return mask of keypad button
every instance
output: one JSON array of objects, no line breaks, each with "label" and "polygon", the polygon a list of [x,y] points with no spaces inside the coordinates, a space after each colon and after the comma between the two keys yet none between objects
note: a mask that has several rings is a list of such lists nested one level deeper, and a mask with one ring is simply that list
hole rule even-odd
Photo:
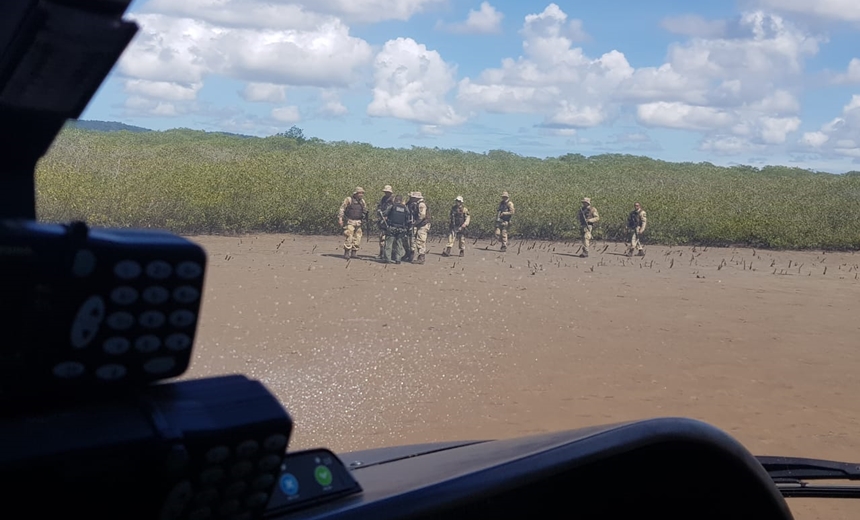
[{"label": "keypad button", "polygon": [[144,301],[150,304],[157,305],[164,303],[169,299],[170,295],[169,291],[165,288],[160,286],[153,286],[145,288],[142,294]]},{"label": "keypad button", "polygon": [[192,342],[190,337],[186,334],[176,333],[168,336],[165,340],[165,345],[169,350],[178,352],[186,350],[190,347]]},{"label": "keypad button", "polygon": [[118,364],[107,364],[96,369],[96,375],[100,380],[111,381],[122,379],[126,375],[127,371],[125,366]]},{"label": "keypad button", "polygon": [[124,260],[117,263],[114,267],[114,274],[118,277],[125,280],[130,280],[136,278],[140,275],[142,270],[141,266],[138,262],[131,260]]},{"label": "keypad button", "polygon": [[148,373],[156,375],[163,374],[169,372],[175,368],[176,362],[173,357],[158,357],[160,358],[155,358],[148,361],[144,364],[144,370]]},{"label": "keypad button", "polygon": [[197,301],[200,295],[200,294],[197,288],[190,286],[180,286],[175,289],[173,293],[173,298],[178,302],[184,304],[189,304]]},{"label": "keypad button", "polygon": [[138,298],[138,292],[135,288],[128,286],[119,286],[111,291],[111,301],[120,305],[129,305],[135,302]]},{"label": "keypad button", "polygon": [[138,337],[135,341],[135,348],[138,352],[145,353],[150,353],[154,352],[160,348],[161,344],[161,340],[157,336],[153,335],[145,335]]},{"label": "keypad button", "polygon": [[258,452],[259,448],[259,444],[257,441],[249,439],[240,443],[236,448],[236,452],[239,457],[250,457],[254,455]]},{"label": "keypad button", "polygon": [[70,342],[73,348],[83,348],[88,346],[96,336],[104,318],[105,312],[105,304],[103,299],[98,296],[91,296],[82,303],[77,312],[70,331]]},{"label": "keypad button", "polygon": [[222,462],[226,460],[230,455],[230,451],[228,447],[222,445],[211,448],[206,454],[205,457],[207,461],[213,464],[217,464]]},{"label": "keypad button", "polygon": [[84,249],[76,251],[73,262],[72,269],[73,274],[77,277],[81,277],[81,278],[89,276],[94,271],[96,263],[96,258],[92,251]]},{"label": "keypad button", "polygon": [[253,472],[253,463],[246,459],[247,460],[242,460],[236,463],[231,467],[230,472],[231,476],[237,479],[241,479]]},{"label": "keypad button", "polygon": [[245,491],[247,487],[247,483],[243,481],[235,481],[227,486],[224,492],[225,497],[232,498],[242,495]]},{"label": "keypad button", "polygon": [[161,327],[164,323],[166,319],[164,314],[158,311],[146,311],[140,315],[139,322],[143,327],[151,329]]},{"label": "keypad button", "polygon": [[117,312],[108,316],[107,321],[108,326],[116,330],[128,330],[134,323],[134,318],[129,312]]},{"label": "keypad button", "polygon": [[214,485],[219,483],[225,476],[225,471],[219,467],[215,466],[206,469],[201,472],[200,477],[200,481],[205,485]]},{"label": "keypad button", "polygon": [[73,361],[66,361],[55,365],[52,371],[56,377],[66,379],[75,378],[81,376],[85,371],[85,367],[82,363]]},{"label": "keypad button", "polygon": [[202,273],[203,268],[200,264],[195,262],[189,261],[184,261],[177,266],[176,273],[180,278],[189,280],[199,277]]},{"label": "keypad button", "polygon": [[172,326],[179,327],[185,327],[193,324],[196,318],[194,314],[187,310],[181,309],[171,313],[170,318],[170,322]]},{"label": "keypad button", "polygon": [[103,344],[103,349],[106,353],[114,355],[120,355],[126,353],[130,349],[131,343],[126,337],[115,336],[107,339]]},{"label": "keypad button", "polygon": [[266,472],[271,471],[279,467],[282,458],[277,455],[273,454],[268,454],[261,458],[258,464],[258,468],[262,471]]},{"label": "keypad button", "polygon": [[275,434],[268,437],[264,440],[263,445],[264,449],[268,451],[277,452],[281,451],[287,446],[288,439],[285,435],[281,434]]},{"label": "keypad button", "polygon": [[171,275],[173,270],[170,264],[161,260],[157,260],[149,263],[146,267],[146,273],[151,279],[162,280],[167,278]]}]

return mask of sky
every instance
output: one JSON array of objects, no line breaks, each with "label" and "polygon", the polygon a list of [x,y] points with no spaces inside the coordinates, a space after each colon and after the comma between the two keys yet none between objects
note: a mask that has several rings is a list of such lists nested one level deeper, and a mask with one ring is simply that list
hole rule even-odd
[{"label": "sky", "polygon": [[715,0],[704,2],[669,0],[625,0],[534,2],[507,0],[134,0],[126,16],[142,27],[80,119],[124,122],[158,130],[180,127],[266,136],[297,126],[308,136],[330,141],[358,141],[384,147],[439,147],[476,151],[503,150],[536,157],[614,153],[641,155],[671,161],[709,161],[716,164],[779,164],[832,172],[860,170],[860,2],[854,0]]}]

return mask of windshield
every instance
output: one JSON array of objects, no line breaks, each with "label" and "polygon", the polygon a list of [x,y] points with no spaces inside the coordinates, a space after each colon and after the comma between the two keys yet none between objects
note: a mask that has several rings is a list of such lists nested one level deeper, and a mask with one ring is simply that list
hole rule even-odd
[{"label": "windshield", "polygon": [[[191,237],[210,254],[193,364],[184,378],[240,372],[261,380],[280,398],[297,423],[290,449],[325,446],[336,452],[433,441],[506,438],[658,416],[699,418],[732,434],[753,453],[856,461],[860,452],[859,358],[860,244],[860,10],[835,3],[727,2],[680,7],[669,2],[547,3],[419,0],[211,1],[137,0],[128,13],[142,28],[79,121],[69,122],[37,169],[38,218],[51,223],[82,219],[95,226],[160,228]],[[856,518],[860,505],[809,500],[790,504],[797,518]]]}]

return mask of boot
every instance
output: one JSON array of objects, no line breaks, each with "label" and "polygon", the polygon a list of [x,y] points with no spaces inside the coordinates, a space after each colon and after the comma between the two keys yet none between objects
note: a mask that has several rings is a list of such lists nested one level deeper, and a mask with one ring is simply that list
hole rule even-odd
[{"label": "boot", "polygon": [[582,258],[588,258],[589,255],[588,251],[585,251],[580,254],[581,259]]},{"label": "boot", "polygon": [[350,257],[350,249],[344,249],[344,253],[343,258],[345,259],[349,259]]},{"label": "boot", "polygon": [[385,257],[384,248],[384,244],[381,244],[380,246],[379,257],[380,259],[384,259]]},{"label": "boot", "polygon": [[637,254],[637,256],[644,257],[645,255],[645,251],[641,249],[640,249]]},{"label": "boot", "polygon": [[414,253],[410,251],[403,257],[402,256],[401,261],[406,262],[411,262],[413,259]]},{"label": "boot", "polygon": [[502,245],[500,249],[500,252],[506,252],[507,248],[507,246],[506,245]]},{"label": "boot", "polygon": [[442,253],[442,256],[446,257],[450,256],[451,248],[445,248]]},{"label": "boot", "polygon": [[414,264],[424,264],[425,260],[425,255],[423,254],[419,254],[416,260],[413,261]]},{"label": "boot", "polygon": [[459,257],[464,257],[465,253],[465,250],[463,249],[462,248],[459,252]]},{"label": "boot", "polygon": [[357,250],[354,249],[350,251],[350,257],[353,258],[357,258]]}]

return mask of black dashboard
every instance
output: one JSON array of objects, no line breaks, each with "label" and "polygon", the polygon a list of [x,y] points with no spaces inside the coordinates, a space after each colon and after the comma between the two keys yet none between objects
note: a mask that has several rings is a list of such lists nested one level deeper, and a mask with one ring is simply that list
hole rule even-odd
[{"label": "black dashboard", "polygon": [[271,519],[410,519],[443,518],[447,520],[483,518],[635,518],[649,516],[664,519],[745,519],[788,519],[793,518],[780,491],[756,458],[728,434],[702,422],[681,418],[661,418],[506,440],[433,444],[377,449],[340,454],[345,469],[362,489],[329,501],[282,513],[275,506],[283,501],[283,489],[276,491],[266,516]]}]

